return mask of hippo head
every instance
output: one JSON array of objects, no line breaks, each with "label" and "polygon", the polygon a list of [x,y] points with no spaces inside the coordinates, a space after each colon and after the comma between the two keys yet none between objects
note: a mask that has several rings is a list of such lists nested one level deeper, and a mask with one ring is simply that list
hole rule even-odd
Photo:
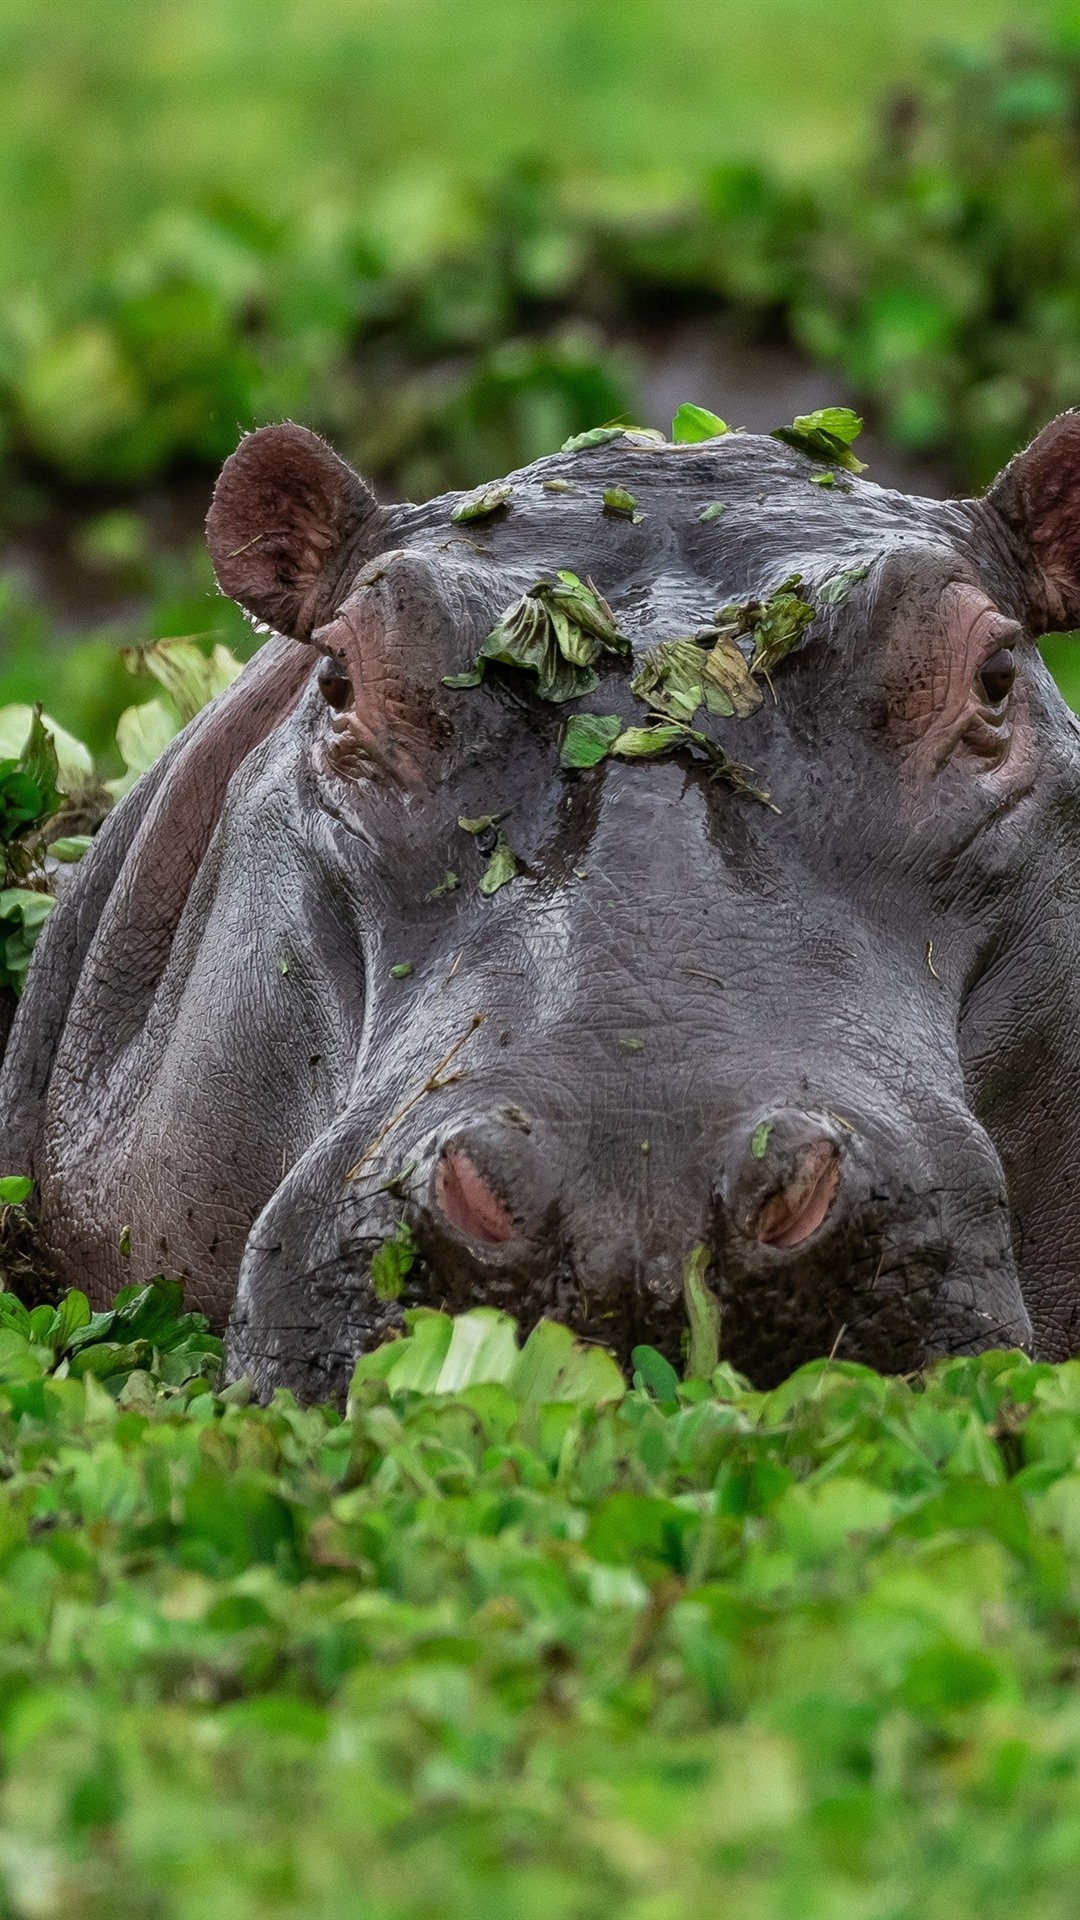
[{"label": "hippo head", "polygon": [[[1063,415],[977,502],[933,502],[883,490],[773,438],[734,434],[686,447],[627,433],[535,463],[483,497],[385,508],[316,435],[291,425],[251,433],[224,468],[208,523],[220,586],[282,638],[291,694],[261,743],[240,757],[141,1016],[126,1025],[108,1066],[119,1088],[41,1152],[70,1171],[80,1124],[83,1187],[113,1208],[224,1317],[234,1289],[232,1365],[312,1391],[339,1384],[355,1348],[384,1336],[408,1305],[498,1304],[527,1324],[546,1313],[625,1355],[640,1340],[678,1355],[686,1257],[706,1246],[726,1357],[763,1385],[822,1352],[908,1370],[934,1354],[1016,1344],[1056,1358],[1079,1342],[1080,1270],[1069,1131],[1080,1076],[1078,728],[1042,664],[1034,637],[1080,616],[1080,417]],[[78,1212],[71,1173],[51,1231],[60,1245]],[[257,663],[227,696],[234,714],[258,697]],[[413,1257],[375,1265],[387,1239]]]}]

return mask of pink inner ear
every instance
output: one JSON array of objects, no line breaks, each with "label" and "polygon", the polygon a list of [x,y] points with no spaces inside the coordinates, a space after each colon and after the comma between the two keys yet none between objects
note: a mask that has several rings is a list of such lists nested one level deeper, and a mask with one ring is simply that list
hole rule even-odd
[{"label": "pink inner ear", "polygon": [[509,1209],[462,1149],[450,1145],[440,1159],[436,1177],[436,1199],[447,1219],[462,1232],[490,1244],[503,1244],[512,1236],[513,1224]]}]

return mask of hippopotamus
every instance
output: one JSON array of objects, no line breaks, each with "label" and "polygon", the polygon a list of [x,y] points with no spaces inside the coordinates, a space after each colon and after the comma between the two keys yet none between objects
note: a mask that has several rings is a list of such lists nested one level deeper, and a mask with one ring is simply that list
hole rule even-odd
[{"label": "hippopotamus", "polygon": [[1014,1346],[1054,1361],[1080,1347],[1080,737],[1036,647],[1039,635],[1080,625],[1080,414],[1054,420],[979,499],[930,500],[880,488],[803,440],[732,432],[677,446],[637,431],[598,433],[478,494],[386,505],[317,434],[289,422],[248,433],[223,468],[207,523],[217,581],[270,636],[235,683],[191,723],[111,816],[55,911],[32,966],[0,1081],[0,1171],[33,1176],[44,1259],[100,1306],[134,1278],[164,1271],[224,1330],[230,1371],[310,1398],[340,1393],[356,1354],[391,1336],[409,1308],[494,1305],[528,1326],[548,1315],[623,1358],[639,1343],[678,1357],[687,1259],[704,1247],[724,1357],[763,1387],[815,1355],[913,1371],[935,1356]]}]

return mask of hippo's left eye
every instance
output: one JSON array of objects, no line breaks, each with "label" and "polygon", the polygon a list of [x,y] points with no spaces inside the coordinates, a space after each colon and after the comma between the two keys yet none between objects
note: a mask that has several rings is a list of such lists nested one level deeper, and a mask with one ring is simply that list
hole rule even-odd
[{"label": "hippo's left eye", "polygon": [[1001,648],[982,665],[978,678],[979,685],[989,705],[994,706],[1002,705],[1008,698],[1016,679],[1016,664],[1012,649]]},{"label": "hippo's left eye", "polygon": [[326,656],[319,665],[317,678],[320,690],[328,705],[335,711],[341,711],[349,704],[352,696],[352,686],[348,675],[336,659]]}]

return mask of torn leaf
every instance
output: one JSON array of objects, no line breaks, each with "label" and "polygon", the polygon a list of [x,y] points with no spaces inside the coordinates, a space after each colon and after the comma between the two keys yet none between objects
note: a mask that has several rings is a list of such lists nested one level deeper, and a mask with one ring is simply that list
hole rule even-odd
[{"label": "torn leaf", "polygon": [[711,523],[723,515],[726,510],[726,504],[721,502],[712,502],[702,509],[698,516],[699,522],[706,524]]},{"label": "torn leaf", "polygon": [[495,848],[485,870],[478,883],[479,891],[484,895],[490,897],[515,877],[519,870],[518,860],[500,830]]},{"label": "torn leaf", "polygon": [[640,669],[631,682],[631,690],[654,710],[673,720],[690,723],[705,699],[704,680],[707,654],[704,648],[690,639],[674,639],[659,644],[645,656]]},{"label": "torn leaf", "polygon": [[442,684],[450,688],[459,689],[470,688],[478,686],[482,683],[483,674],[481,669],[475,666],[459,673],[442,677]]},{"label": "torn leaf", "polygon": [[704,668],[706,700],[712,710],[723,712],[725,708],[714,705],[713,695],[721,695],[729,703],[728,709],[735,717],[745,718],[762,704],[763,695],[753,679],[743,653],[733,639],[720,637],[706,657]]},{"label": "torn leaf", "polygon": [[810,475],[810,484],[829,489],[834,488],[836,484],[836,475],[829,470],[820,474]]},{"label": "torn leaf", "polygon": [[671,437],[674,444],[695,444],[728,434],[730,430],[726,422],[709,410],[691,403],[682,403],[673,418]]},{"label": "torn leaf", "polygon": [[752,1133],[750,1147],[752,1156],[757,1160],[762,1160],[767,1150],[769,1140],[774,1129],[774,1123],[767,1121],[761,1121]]},{"label": "torn leaf", "polygon": [[577,494],[579,490],[573,482],[563,478],[546,479],[542,484],[543,490],[551,493],[564,494]]},{"label": "torn leaf", "polygon": [[574,715],[568,720],[561,745],[560,760],[563,767],[574,769],[592,768],[605,757],[621,729],[621,721],[617,715],[601,715],[586,713]]},{"label": "torn leaf", "polygon": [[459,877],[451,870],[447,870],[442,882],[429,891],[427,898],[433,900],[444,897],[457,890],[460,886]]},{"label": "torn leaf", "polygon": [[851,445],[861,432],[863,425],[862,419],[849,408],[823,408],[795,418],[791,425],[774,430],[772,436],[815,459],[825,461],[857,473],[865,470],[865,463],[859,461],[851,451]]},{"label": "torn leaf", "polygon": [[766,600],[751,599],[729,604],[717,610],[715,617],[721,642],[734,642],[747,635],[754,641],[749,669],[768,676],[777,663],[796,645],[815,616],[815,608],[800,598],[796,590],[801,586],[801,574],[790,575]]},{"label": "torn leaf", "polygon": [[502,482],[486,487],[466,498],[451,512],[450,518],[454,523],[463,524],[472,522],[488,517],[507,505],[513,490],[512,483]]},{"label": "torn leaf", "polygon": [[629,651],[629,641],[619,630],[611,609],[591,581],[582,582],[573,572],[559,571],[555,583],[541,580],[506,611],[481,647],[476,666],[481,673],[487,660],[536,673],[539,697],[557,703],[586,694],[598,684],[594,663],[604,651],[623,654]]}]

